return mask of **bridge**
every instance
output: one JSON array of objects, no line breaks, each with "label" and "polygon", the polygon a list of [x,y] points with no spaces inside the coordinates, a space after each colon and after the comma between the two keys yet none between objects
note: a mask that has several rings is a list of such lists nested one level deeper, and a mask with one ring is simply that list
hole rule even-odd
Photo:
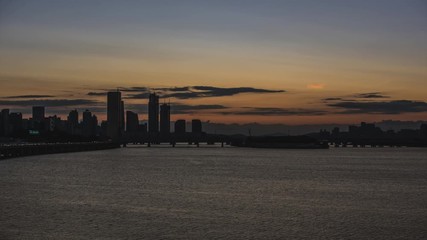
[{"label": "bridge", "polygon": [[162,143],[167,143],[174,147],[179,143],[187,143],[190,145],[194,145],[198,146],[201,144],[213,145],[216,143],[222,144],[220,146],[229,145],[234,141],[240,141],[240,139],[238,138],[225,135],[209,134],[183,134],[179,135],[175,134],[170,134],[166,136],[163,136],[159,134],[154,135],[126,135],[121,138],[120,142],[124,147],[128,144],[135,144],[147,145],[149,148],[152,145],[158,145]]},{"label": "bridge", "polygon": [[427,147],[427,141],[424,139],[404,139],[382,138],[362,138],[345,137],[341,138],[335,138],[325,139],[330,145],[334,145],[336,147],[349,147],[347,146],[356,147],[412,147]]}]

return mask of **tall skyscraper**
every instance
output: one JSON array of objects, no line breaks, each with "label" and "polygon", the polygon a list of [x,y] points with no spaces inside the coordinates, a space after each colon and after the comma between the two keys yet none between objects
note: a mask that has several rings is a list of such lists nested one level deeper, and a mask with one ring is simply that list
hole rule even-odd
[{"label": "tall skyscraper", "polygon": [[130,111],[126,111],[126,131],[130,133],[137,133],[139,130],[139,121],[137,113]]},{"label": "tall skyscraper", "polygon": [[154,93],[153,93],[149,95],[148,114],[148,124],[149,132],[152,133],[158,133],[159,131],[159,96],[158,96]]},{"label": "tall skyscraper", "polygon": [[107,136],[111,138],[113,141],[117,142],[120,140],[122,125],[122,119],[123,111],[122,107],[123,105],[121,99],[121,92],[117,91],[113,91],[115,92],[108,92],[107,95]]},{"label": "tall skyscraper", "polygon": [[44,121],[45,117],[45,107],[43,106],[33,106],[32,111],[32,117],[33,121],[42,122]]},{"label": "tall skyscraper", "polygon": [[201,120],[197,119],[193,119],[192,122],[192,133],[202,133],[202,125]]},{"label": "tall skyscraper", "polygon": [[184,120],[177,120],[175,123],[175,133],[178,134],[185,134],[186,132],[186,121]]},{"label": "tall skyscraper", "polygon": [[169,134],[170,134],[170,105],[169,105],[165,103],[160,106],[160,131],[161,135],[166,136]]}]

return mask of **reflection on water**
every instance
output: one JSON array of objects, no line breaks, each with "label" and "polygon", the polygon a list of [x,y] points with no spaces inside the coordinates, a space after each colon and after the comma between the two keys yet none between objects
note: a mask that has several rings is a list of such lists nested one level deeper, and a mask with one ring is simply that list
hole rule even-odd
[{"label": "reflection on water", "polygon": [[158,148],[132,147],[128,148],[102,151],[37,156],[0,161],[0,239],[213,239],[421,239],[427,237],[427,149],[388,149],[278,150],[230,148]]}]

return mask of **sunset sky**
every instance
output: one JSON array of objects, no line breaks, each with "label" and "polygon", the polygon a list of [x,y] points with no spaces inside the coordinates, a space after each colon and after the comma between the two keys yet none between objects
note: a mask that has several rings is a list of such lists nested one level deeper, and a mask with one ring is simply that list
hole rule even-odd
[{"label": "sunset sky", "polygon": [[164,97],[162,101],[171,102],[173,111],[172,120],[198,118],[204,121],[231,123],[247,123],[251,122],[292,124],[337,123],[356,123],[361,121],[400,120],[427,120],[427,0],[356,0],[352,1],[332,0],[251,0],[171,1],[43,0],[28,1],[14,0],[0,0],[0,107],[29,114],[33,105],[46,105],[48,113],[64,116],[73,108],[93,110],[100,119],[105,119],[105,91],[120,88],[123,92],[126,109],[138,112],[141,119],[146,119],[147,94],[154,90]]}]

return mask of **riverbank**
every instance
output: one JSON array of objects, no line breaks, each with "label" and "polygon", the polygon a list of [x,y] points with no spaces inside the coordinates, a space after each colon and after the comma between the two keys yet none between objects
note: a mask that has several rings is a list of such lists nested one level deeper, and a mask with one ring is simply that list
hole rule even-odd
[{"label": "riverbank", "polygon": [[18,157],[37,155],[59,153],[89,151],[101,150],[117,148],[121,147],[119,144],[110,142],[85,142],[81,143],[54,143],[30,144],[12,145],[8,145],[0,146],[0,160]]}]

